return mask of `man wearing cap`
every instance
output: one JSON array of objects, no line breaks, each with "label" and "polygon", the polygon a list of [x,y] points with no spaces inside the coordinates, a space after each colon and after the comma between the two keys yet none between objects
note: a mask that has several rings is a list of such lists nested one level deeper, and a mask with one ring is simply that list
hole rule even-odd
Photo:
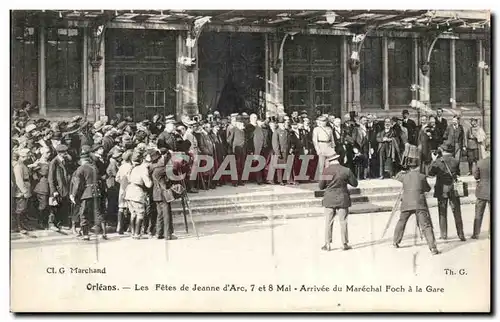
[{"label": "man wearing cap", "polygon": [[[491,228],[491,220],[492,213],[490,196],[491,192],[491,159],[489,154],[490,148],[489,144],[487,142],[485,148],[486,152],[486,156],[478,162],[476,167],[474,171],[474,177],[477,181],[475,193],[476,197],[475,212],[475,217],[474,222],[472,239],[478,239],[481,230],[481,226],[484,213],[487,204],[489,206],[490,224]],[[489,228],[489,235],[491,229]]]},{"label": "man wearing cap", "polygon": [[171,188],[172,184],[166,173],[166,160],[163,158],[158,150],[153,150],[150,152],[152,175],[153,191],[152,196],[152,200],[157,211],[156,232],[157,233],[156,238],[161,239],[165,238],[165,232],[167,240],[173,240],[178,238],[173,235],[173,224],[171,203],[175,199],[172,193],[169,189]]},{"label": "man wearing cap", "polygon": [[170,115],[165,118],[165,127],[163,131],[158,137],[158,148],[167,148],[169,151],[174,152],[172,151],[177,151],[177,141],[175,129],[175,120],[173,115]]},{"label": "man wearing cap", "polygon": [[325,165],[325,151],[329,151],[330,148],[335,148],[334,139],[332,128],[327,126],[327,119],[325,116],[321,116],[317,119],[318,121],[318,126],[313,129],[312,139],[314,147],[318,155],[319,159],[319,165]]},{"label": "man wearing cap", "polygon": [[33,175],[36,182],[33,192],[34,192],[37,200],[38,206],[38,221],[41,226],[45,227],[49,216],[49,209],[48,202],[50,191],[48,180],[49,166],[49,159],[51,155],[51,150],[47,147],[42,147],[40,150],[41,158],[33,165],[32,169]]},{"label": "man wearing cap", "polygon": [[395,179],[403,183],[403,189],[400,210],[401,211],[400,218],[395,228],[393,242],[394,247],[398,248],[403,238],[406,224],[409,218],[412,214],[416,215],[417,224],[425,238],[429,248],[434,255],[439,254],[436,245],[435,237],[433,231],[431,218],[430,216],[425,193],[431,190],[425,175],[420,173],[418,159],[411,158],[406,162],[411,171],[402,171],[397,174]]},{"label": "man wearing cap", "polygon": [[341,237],[343,245],[343,250],[348,250],[352,248],[348,245],[348,228],[347,219],[351,202],[348,186],[357,187],[358,182],[352,171],[348,168],[341,165],[338,160],[339,156],[332,147],[330,150],[324,150],[328,164],[323,173],[324,177],[329,179],[319,181],[319,189],[325,191],[322,204],[325,209],[325,243],[321,250],[329,251],[331,250],[333,222],[335,216],[338,215],[340,219],[341,231]]},{"label": "man wearing cap", "polygon": [[15,185],[14,184],[15,208],[15,215],[17,230],[23,234],[27,233],[25,225],[26,217],[28,209],[28,202],[32,195],[30,179],[30,173],[28,168],[24,162],[26,161],[29,156],[31,150],[23,148],[17,151],[18,156],[18,160],[14,163],[13,170]]},{"label": "man wearing cap", "polygon": [[84,240],[90,240],[89,235],[90,223],[95,220],[94,224],[101,231],[103,239],[107,239],[106,231],[100,205],[102,200],[99,182],[99,176],[97,168],[93,163],[90,156],[91,148],[85,144],[81,149],[80,158],[80,165],[75,172],[74,177],[74,183],[69,197],[71,201],[79,211],[78,213],[80,221],[81,230]]},{"label": "man wearing cap", "polygon": [[469,172],[468,175],[472,175],[473,171],[473,166],[477,163],[480,158],[479,147],[480,145],[478,140],[480,128],[477,123],[477,119],[471,118],[471,124],[470,128],[466,131],[465,135],[466,139],[467,157],[468,164],[469,168]]},{"label": "man wearing cap", "polygon": [[125,197],[125,193],[128,183],[127,177],[132,168],[131,158],[133,151],[131,150],[126,150],[122,155],[122,162],[116,174],[115,179],[119,186],[118,203],[117,226],[117,233],[121,235],[123,233],[125,225],[125,219],[130,217],[126,202],[124,198]]},{"label": "man wearing cap", "polygon": [[266,160],[266,164],[263,170],[256,172],[256,180],[259,185],[263,183],[263,176],[267,175],[266,168],[267,170],[269,165],[272,147],[272,135],[270,130],[264,122],[258,119],[254,130],[253,137],[254,155],[260,155]]},{"label": "man wearing cap", "polygon": [[107,212],[108,218],[114,218],[118,211],[118,200],[119,186],[116,181],[116,176],[120,165],[121,157],[123,152],[119,148],[114,150],[110,157],[108,165],[106,171],[106,185],[107,207]]},{"label": "man wearing cap", "polygon": [[453,185],[458,176],[460,162],[453,157],[454,145],[443,144],[440,149],[442,150],[442,157],[435,153],[431,154],[433,160],[430,166],[429,173],[430,176],[436,176],[436,182],[434,192],[434,197],[436,197],[438,201],[438,207],[440,230],[440,239],[447,240],[447,213],[448,199],[450,202],[450,206],[452,210],[458,237],[462,241],[466,240],[464,235],[462,218],[461,213],[461,209],[460,198],[456,194],[454,190]]},{"label": "man wearing cap", "polygon": [[[68,168],[68,160],[67,145],[61,144],[56,147],[57,155],[50,163],[48,177],[50,192],[50,197],[52,197],[54,201],[49,218],[49,228],[54,230],[57,229],[56,223],[68,220],[63,216],[68,216],[70,214],[69,199],[68,200],[71,174]],[[72,222],[70,226],[74,226]]]}]

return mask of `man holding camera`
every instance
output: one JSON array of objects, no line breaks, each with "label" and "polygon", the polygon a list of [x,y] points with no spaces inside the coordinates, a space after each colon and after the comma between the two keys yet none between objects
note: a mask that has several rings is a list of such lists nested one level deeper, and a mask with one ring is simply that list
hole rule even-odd
[{"label": "man holding camera", "polygon": [[461,241],[465,241],[461,211],[461,206],[459,197],[454,189],[454,183],[459,173],[459,160],[455,159],[452,154],[455,150],[455,146],[452,144],[448,144],[444,143],[440,148],[441,153],[439,152],[432,152],[432,162],[430,166],[429,173],[430,176],[436,176],[436,182],[434,195],[438,200],[438,207],[440,231],[440,239],[447,240],[447,212],[448,200],[450,201],[450,205],[453,213],[458,236]]}]

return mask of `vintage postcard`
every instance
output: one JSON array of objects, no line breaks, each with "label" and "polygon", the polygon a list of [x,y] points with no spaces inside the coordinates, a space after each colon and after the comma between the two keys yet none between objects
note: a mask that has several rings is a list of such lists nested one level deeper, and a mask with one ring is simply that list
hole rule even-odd
[{"label": "vintage postcard", "polygon": [[10,10],[11,121],[10,186],[11,312],[491,312],[490,166],[491,134],[491,16],[490,10],[317,10],[253,10],[135,9],[79,10]]}]

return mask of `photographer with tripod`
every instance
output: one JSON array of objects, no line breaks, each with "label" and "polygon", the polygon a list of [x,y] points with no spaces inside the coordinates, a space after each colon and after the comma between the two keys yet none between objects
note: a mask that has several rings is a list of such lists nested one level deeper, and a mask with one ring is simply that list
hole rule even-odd
[{"label": "photographer with tripod", "polygon": [[425,193],[431,190],[425,175],[420,173],[420,167],[416,158],[409,158],[406,165],[410,171],[402,171],[397,174],[395,179],[403,183],[403,189],[401,197],[400,218],[395,228],[393,242],[394,247],[398,248],[403,238],[405,227],[409,218],[412,214],[416,215],[417,224],[425,238],[429,248],[434,256],[440,253],[437,248],[434,233],[432,227],[432,223],[426,199]]},{"label": "photographer with tripod", "polygon": [[438,150],[432,152],[432,162],[430,166],[429,173],[430,176],[436,176],[436,182],[434,191],[434,195],[438,200],[438,205],[440,232],[440,239],[447,240],[447,212],[448,200],[450,201],[450,205],[453,212],[458,237],[462,241],[466,241],[463,229],[463,223],[461,213],[461,207],[459,194],[455,188],[459,171],[460,162],[451,155],[455,152],[455,144],[448,144],[445,142]]}]

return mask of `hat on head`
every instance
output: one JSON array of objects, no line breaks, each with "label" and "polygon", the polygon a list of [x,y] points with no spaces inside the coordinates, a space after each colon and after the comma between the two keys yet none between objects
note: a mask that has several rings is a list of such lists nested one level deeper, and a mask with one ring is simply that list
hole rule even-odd
[{"label": "hat on head", "polygon": [[24,148],[22,148],[17,150],[17,153],[19,157],[27,157],[30,152],[30,149]]},{"label": "hat on head", "polygon": [[123,121],[121,122],[117,125],[117,129],[121,129],[119,130],[123,129],[127,126],[127,122]]},{"label": "hat on head", "polygon": [[30,124],[26,126],[25,131],[27,133],[29,133],[37,128],[36,125],[32,124]]},{"label": "hat on head", "polygon": [[357,112],[355,111],[350,111],[349,114],[350,117],[353,118],[358,116]]},{"label": "hat on head", "polygon": [[98,122],[95,122],[93,126],[95,127],[93,128],[97,131],[99,131],[105,126],[104,122],[100,121],[96,121]]},{"label": "hat on head", "polygon": [[277,123],[284,123],[285,121],[284,117],[283,116],[279,116],[277,119]]},{"label": "hat on head", "polygon": [[169,115],[165,117],[165,124],[170,123],[174,123],[176,122],[174,117],[173,115]]},{"label": "hat on head", "polygon": [[327,117],[322,115],[323,116],[318,117],[317,120],[320,121],[324,122],[327,121]]},{"label": "hat on head", "polygon": [[128,116],[123,119],[127,122],[133,122],[133,118],[130,116]]},{"label": "hat on head", "polygon": [[283,116],[284,120],[288,120],[291,118],[287,115],[285,115]]},{"label": "hat on head", "polygon": [[103,145],[101,144],[94,144],[92,147],[91,151],[94,152],[98,150],[99,148],[103,148]]},{"label": "hat on head", "polygon": [[405,108],[402,112],[402,115],[409,114],[409,111],[406,109]]},{"label": "hat on head", "polygon": [[68,148],[66,145],[62,144],[61,144],[56,147],[56,151],[59,153],[67,152]]},{"label": "hat on head", "polygon": [[121,157],[122,156],[122,152],[121,149],[117,148],[115,149],[114,150],[111,156],[112,158],[117,159]]},{"label": "hat on head", "polygon": [[111,130],[113,127],[112,125],[106,125],[102,127],[102,132],[105,133]]},{"label": "hat on head", "polygon": [[82,116],[74,116],[71,121],[75,123],[77,123],[81,121],[82,120]]},{"label": "hat on head", "polygon": [[152,163],[156,162],[159,158],[160,160],[161,155],[160,151],[156,149],[151,149],[153,150],[148,151],[148,155],[150,156],[151,160]]},{"label": "hat on head", "polygon": [[127,161],[126,162],[130,161],[131,157],[133,153],[132,150],[128,150],[124,152],[123,152],[121,156],[123,161]]},{"label": "hat on head", "polygon": [[61,132],[56,131],[56,133],[55,131],[52,135],[52,140],[59,140],[59,142],[62,138],[62,136]]},{"label": "hat on head", "polygon": [[237,117],[238,115],[238,113],[234,113],[230,114],[230,117]]}]

